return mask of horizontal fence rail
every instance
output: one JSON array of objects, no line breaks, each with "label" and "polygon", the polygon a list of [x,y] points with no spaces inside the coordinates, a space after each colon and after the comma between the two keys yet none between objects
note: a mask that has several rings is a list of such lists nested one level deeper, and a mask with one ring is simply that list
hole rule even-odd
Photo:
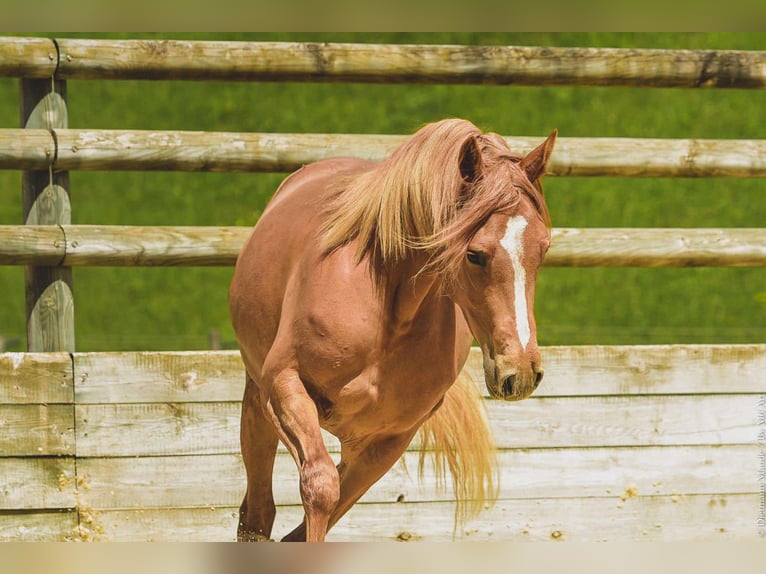
[{"label": "horizontal fence rail", "polygon": [[[29,226],[0,226],[0,265],[129,266],[228,266],[234,264],[241,248],[251,231],[249,227],[114,226],[80,225]],[[544,261],[547,266],[572,267],[618,267],[622,266],[659,267],[706,266],[715,267],[766,267],[766,229],[756,228],[559,228],[553,230],[552,246]]]},{"label": "horizontal fence rail", "polygon": [[[53,132],[31,129],[0,129],[0,169],[70,170],[151,170],[241,172],[291,172],[306,164],[331,157],[349,156],[378,161],[386,158],[410,136],[398,135],[241,133],[223,132],[58,129]],[[562,137],[558,139],[549,167],[550,175],[565,176],[678,177],[766,177],[766,140],[725,140]],[[545,138],[539,137],[506,137],[509,147],[520,155],[529,152]]]},{"label": "horizontal fence rail", "polygon": [[609,48],[554,48],[546,47],[317,43],[127,40],[20,38],[0,37],[0,76],[72,79],[139,79],[348,82],[432,84],[436,83],[493,85],[685,87],[766,88],[766,51],[621,49]]}]

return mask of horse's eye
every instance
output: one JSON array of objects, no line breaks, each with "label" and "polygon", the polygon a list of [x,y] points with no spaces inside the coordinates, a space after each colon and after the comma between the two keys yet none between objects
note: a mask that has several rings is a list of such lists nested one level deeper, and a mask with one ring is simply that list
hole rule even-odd
[{"label": "horse's eye", "polygon": [[485,253],[474,251],[468,251],[467,255],[467,259],[471,264],[479,266],[485,266],[487,262],[487,257]]}]

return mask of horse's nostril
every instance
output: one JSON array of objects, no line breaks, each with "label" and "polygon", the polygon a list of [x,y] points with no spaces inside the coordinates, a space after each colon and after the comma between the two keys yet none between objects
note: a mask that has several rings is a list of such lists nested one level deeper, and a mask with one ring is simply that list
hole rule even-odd
[{"label": "horse's nostril", "polygon": [[513,394],[515,379],[516,381],[516,375],[510,375],[504,380],[503,385],[503,394],[507,396]]},{"label": "horse's nostril", "polygon": [[534,384],[536,389],[538,387],[544,376],[544,372],[542,371],[538,371],[535,375],[535,382]]}]

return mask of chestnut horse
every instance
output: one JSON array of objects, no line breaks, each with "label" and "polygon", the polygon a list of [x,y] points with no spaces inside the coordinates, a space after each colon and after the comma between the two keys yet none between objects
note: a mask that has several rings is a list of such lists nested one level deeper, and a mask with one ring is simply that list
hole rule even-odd
[{"label": "chestnut horse", "polygon": [[[278,441],[283,442],[298,466],[304,521],[282,540],[323,541],[327,532],[399,458],[420,428],[421,446],[441,454],[435,467],[452,471],[457,500],[475,510],[495,497],[492,443],[476,388],[460,375],[474,336],[482,350],[487,390],[496,399],[519,400],[530,396],[543,378],[533,310],[536,275],[551,241],[549,217],[539,181],[555,142],[556,131],[524,158],[512,153],[500,135],[482,132],[468,120],[450,119],[424,126],[382,163],[346,158],[325,160],[305,166],[288,177],[276,192],[239,255],[230,290],[230,312],[247,373],[241,420],[241,443],[248,487],[240,510],[239,541],[269,540],[276,512],[272,490],[272,473]],[[341,445],[340,462],[336,467],[324,444],[320,428],[338,437]]]}]

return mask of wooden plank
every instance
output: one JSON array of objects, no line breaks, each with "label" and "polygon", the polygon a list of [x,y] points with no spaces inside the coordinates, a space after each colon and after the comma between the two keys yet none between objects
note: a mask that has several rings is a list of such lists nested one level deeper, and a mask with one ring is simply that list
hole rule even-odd
[{"label": "wooden plank", "polygon": [[5,510],[74,508],[76,504],[75,465],[74,459],[70,457],[44,458],[0,458],[0,512]]},{"label": "wooden plank", "polygon": [[48,38],[0,37],[0,77],[51,78],[56,70],[58,58],[57,50],[54,41]]},{"label": "wooden plank", "polygon": [[100,456],[137,456],[142,455],[234,453],[239,451],[239,433],[240,403],[169,403],[165,404],[136,404],[78,405],[75,412],[77,457]]},{"label": "wooden plank", "polygon": [[[242,133],[226,132],[56,129],[57,150],[50,132],[43,130],[0,129],[0,169],[47,169],[55,157],[56,169],[63,170],[164,170],[230,172],[292,172],[306,164],[333,157],[347,156],[380,161],[388,156],[409,137],[404,135]],[[639,138],[577,138],[559,137],[549,167],[549,176],[683,177],[766,177],[766,140],[659,139]],[[528,136],[505,137],[511,149],[522,154],[530,151],[544,138]]]},{"label": "wooden plank", "polygon": [[[622,503],[614,497],[502,501],[471,521],[456,540],[461,541],[643,541],[669,541],[758,539],[752,515],[758,504],[758,494],[704,495],[683,496],[639,496]],[[236,507],[186,508],[98,511],[96,516],[105,541],[231,541],[235,539],[238,514]],[[370,542],[399,541],[453,542],[453,504],[441,502],[421,503],[360,504],[355,506],[329,533],[327,541]],[[279,507],[273,534],[277,538],[284,535],[300,522],[304,511],[300,506]]]},{"label": "wooden plank", "polygon": [[0,404],[0,457],[7,457],[53,455],[74,455],[74,424],[73,409],[71,405],[8,405]]},{"label": "wooden plank", "polygon": [[502,448],[528,447],[593,446],[648,446],[710,444],[751,444],[756,432],[754,411],[758,395],[690,395],[679,396],[543,398],[510,403],[488,401],[488,419],[497,444]]},{"label": "wooden plank", "polygon": [[74,399],[74,380],[72,359],[68,353],[0,353],[0,404],[72,403]]},{"label": "wooden plank", "polygon": [[58,74],[63,78],[288,81],[340,81],[402,83],[453,83],[511,85],[565,85],[766,88],[765,53],[757,51],[711,51],[501,46],[414,45],[258,42],[206,42],[131,40],[57,39],[60,55]]},{"label": "wooden plank", "polygon": [[[715,447],[703,445],[690,447],[639,447],[508,450],[498,452],[500,499],[597,497],[612,496],[617,504],[629,488],[641,495],[657,495],[723,493],[754,493],[758,489],[752,475],[753,450],[750,445]],[[101,458],[79,458],[78,475],[82,483],[81,498],[96,510],[117,509],[175,507],[238,506],[245,492],[245,473],[240,454]],[[361,503],[453,501],[451,486],[438,488],[432,465],[427,463],[422,483],[418,477],[418,453],[405,453],[406,466],[399,462],[362,497]],[[283,451],[277,455],[273,480],[276,505],[300,505],[298,472],[292,457]]]},{"label": "wooden plank", "polygon": [[101,403],[202,402],[241,401],[244,390],[245,371],[239,351],[225,351],[205,352],[187,351],[183,352],[155,352],[75,353],[74,358],[74,368],[77,375],[76,390],[76,399],[79,404]]},{"label": "wooden plank", "polygon": [[[31,352],[51,352],[62,351],[73,352],[75,348],[74,325],[74,307],[72,289],[72,273],[70,268],[56,265],[43,267],[28,266],[25,270],[25,285],[27,328],[27,350]],[[48,169],[40,171],[24,171],[22,175],[22,192],[24,219],[27,225],[66,225],[71,223],[71,210],[69,196],[69,177],[67,171]],[[57,79],[27,79],[21,79],[20,103],[21,123],[24,128],[52,130],[68,127],[68,113],[66,103],[66,86],[64,81]]]},{"label": "wooden plank", "polygon": [[[56,168],[70,170],[157,170],[255,172],[293,172],[305,164],[334,157],[347,156],[379,161],[387,157],[410,136],[400,135],[241,133],[178,131],[93,130],[58,129],[56,133],[58,144]],[[579,176],[664,177],[766,177],[766,140],[647,139],[637,138],[562,138],[557,138],[556,147],[548,167],[550,175]],[[545,138],[520,136],[505,138],[512,150],[523,155],[536,147]]]},{"label": "wooden plank", "polygon": [[[504,501],[486,511],[463,530],[461,539],[467,541],[548,541],[552,540],[577,541],[675,540],[758,539],[750,515],[758,495],[714,495],[683,496],[674,503],[674,497],[637,497],[621,505],[612,498],[589,498]],[[400,540],[408,534],[407,540],[453,541],[451,503],[433,503],[424,505],[412,504],[367,505],[354,507],[330,533],[329,540],[352,540],[365,541]],[[275,532],[281,535],[295,526],[301,517],[300,510],[297,517],[284,513],[278,517]]]},{"label": "wooden plank", "polygon": [[[39,264],[52,261],[61,254],[60,236],[62,229],[67,240],[62,264],[68,266],[233,266],[242,246],[252,229],[243,227],[205,227],[67,225],[62,227],[0,226],[0,265]],[[766,228],[685,228],[559,228],[553,230],[553,244],[545,260],[545,266],[572,267],[675,267],[694,266],[717,267],[766,267]]]},{"label": "wooden plank", "polygon": [[[761,376],[766,369],[766,345],[657,345],[635,346],[550,346],[541,348],[546,373],[544,382],[535,393],[534,397],[610,395],[759,393],[763,388]],[[189,351],[185,352],[109,352],[75,353],[76,399],[79,404],[118,403],[241,401],[244,389],[244,368],[238,351]],[[481,351],[474,346],[465,368],[484,397],[488,398],[484,380]]]},{"label": "wooden plank", "polygon": [[[548,346],[541,349],[545,371],[544,381],[535,392],[534,397],[606,395],[656,395],[758,393],[763,391],[762,373],[766,370],[766,345],[634,345],[616,346],[594,345],[572,346]],[[465,368],[485,396],[490,397],[485,389],[481,350],[473,347]]]},{"label": "wooden plank", "polygon": [[[489,422],[499,448],[546,448],[580,446],[655,446],[717,444],[751,444],[756,433],[755,406],[759,395],[683,396],[535,398],[515,403],[487,401]],[[217,403],[115,404],[76,405],[77,455],[81,457],[116,456],[147,456],[177,454],[227,454],[239,452],[240,403]],[[328,439],[330,449],[337,450],[337,441]]]},{"label": "wooden plank", "polygon": [[0,542],[46,542],[67,541],[76,539],[77,523],[77,512],[72,510],[36,512],[20,511],[0,511]]}]

